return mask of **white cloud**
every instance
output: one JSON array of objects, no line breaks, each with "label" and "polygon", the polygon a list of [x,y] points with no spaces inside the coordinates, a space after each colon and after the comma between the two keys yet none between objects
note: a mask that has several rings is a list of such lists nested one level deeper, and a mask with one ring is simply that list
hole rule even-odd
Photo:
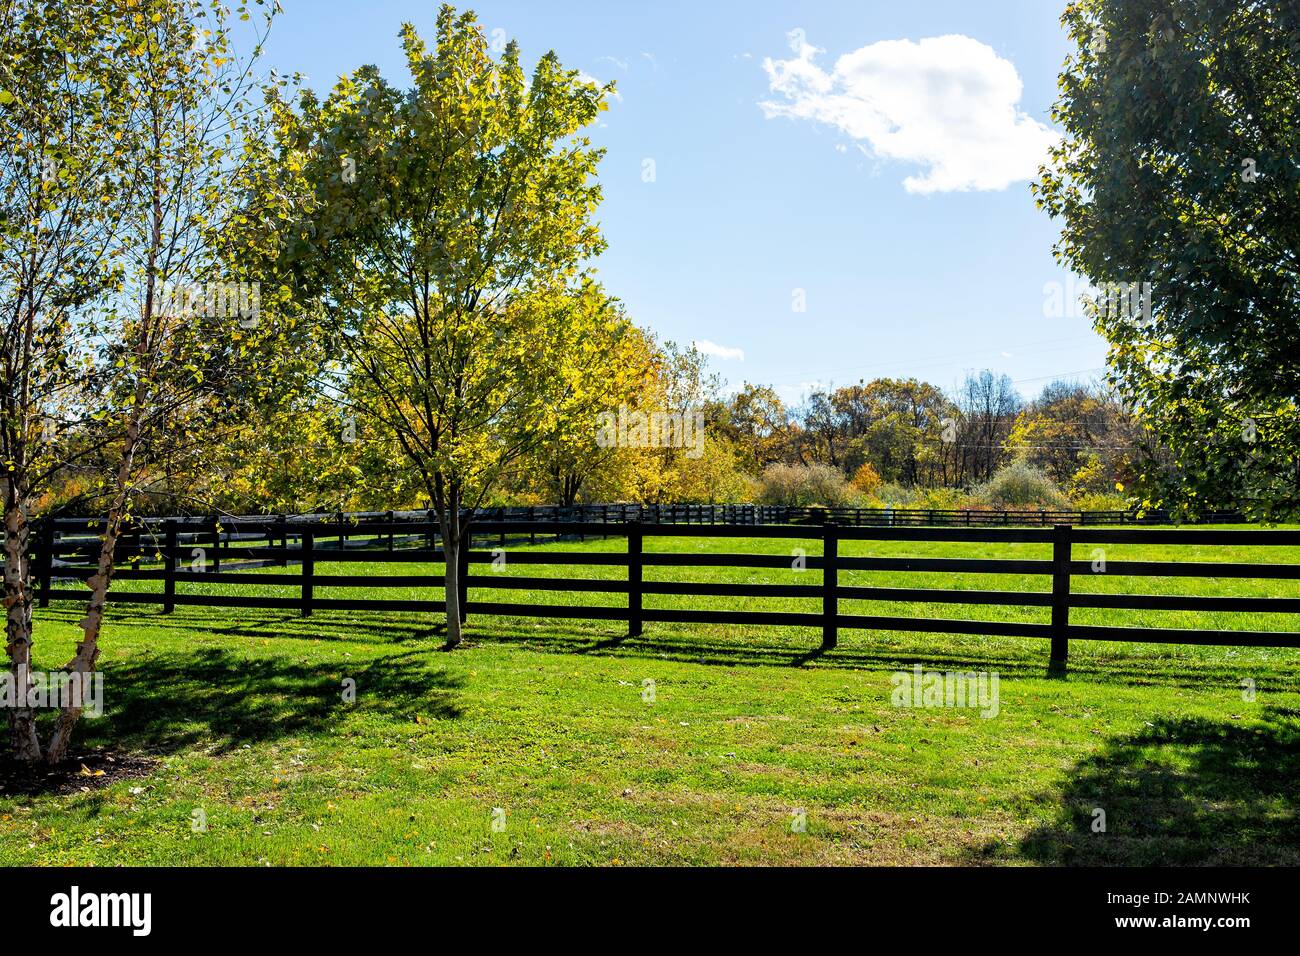
[{"label": "white cloud", "polygon": [[693,343],[694,347],[704,354],[713,356],[725,361],[729,360],[744,361],[744,353],[742,349],[720,345],[708,340],[698,340]]},{"label": "white cloud", "polygon": [[629,65],[627,61],[613,56],[600,56],[597,61],[604,62],[608,62],[616,66],[621,70],[626,71],[629,69]]},{"label": "white cloud", "polygon": [[1018,109],[1023,85],[1014,65],[983,43],[962,35],[875,42],[839,57],[830,73],[814,62],[822,50],[808,43],[801,29],[788,33],[793,59],[763,59],[771,92],[782,98],[759,102],[766,116],[809,120],[831,125],[866,146],[874,157],[919,164],[925,172],[904,178],[904,187],[914,193],[1004,189],[1012,183],[1033,178],[1059,134]]},{"label": "white cloud", "polygon": [[[580,70],[578,74],[578,79],[581,83],[588,84],[592,84],[602,89],[606,83],[585,72]],[[622,95],[616,88],[611,96],[617,101],[622,103]]]}]

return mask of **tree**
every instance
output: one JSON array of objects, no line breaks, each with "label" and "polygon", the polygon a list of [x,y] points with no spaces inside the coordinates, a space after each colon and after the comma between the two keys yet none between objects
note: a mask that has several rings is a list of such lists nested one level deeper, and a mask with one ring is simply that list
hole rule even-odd
[{"label": "tree", "polygon": [[789,417],[783,402],[772,387],[747,383],[730,398],[719,428],[743,453],[747,470],[756,474],[769,464],[780,460],[788,439]]},{"label": "tree", "polygon": [[251,514],[271,512],[302,513],[322,509],[328,512],[417,508],[425,495],[414,472],[400,455],[390,436],[375,431],[355,419],[341,402],[306,386],[274,406],[256,409],[213,450],[220,455],[209,472],[201,476],[206,482],[194,489],[218,513]]},{"label": "tree", "polygon": [[829,393],[819,388],[812,391],[798,413],[801,427],[798,445],[801,462],[805,464],[827,463],[833,467],[839,467],[842,455],[842,428],[838,411]]},{"label": "tree", "polygon": [[10,673],[19,703],[8,715],[14,756],[31,762],[41,756],[34,711],[26,706],[32,647],[31,572],[27,558],[31,503],[46,494],[64,472],[94,449],[84,441],[74,448],[67,436],[85,423],[85,397],[88,392],[85,329],[77,323],[78,310],[101,293],[113,275],[108,249],[121,208],[111,190],[113,134],[123,110],[115,50],[99,33],[104,4],[51,4],[28,0],[6,0],[0,4],[0,135],[6,147],[0,157],[0,298],[5,306],[0,322],[0,457],[3,461],[6,631]]},{"label": "tree", "polygon": [[1007,452],[1045,472],[1060,487],[1068,489],[1072,497],[1097,500],[1099,496],[1116,497],[1116,487],[1131,484],[1139,468],[1151,470],[1163,468],[1163,453],[1151,432],[1140,427],[1125,410],[1112,389],[1100,385],[1054,381],[1020,413],[1006,441]]},{"label": "tree", "polygon": [[952,404],[937,387],[911,379],[884,379],[868,382],[862,389],[860,402],[865,411],[863,428],[857,443],[856,453],[849,456],[851,462],[871,461],[883,481],[917,485],[933,485],[942,478],[942,457],[935,453],[942,441],[943,421],[955,414]]},{"label": "tree", "polygon": [[884,481],[927,485],[946,477],[945,462],[936,449],[942,438],[944,419],[956,415],[956,409],[937,387],[916,380],[883,378],[826,391],[814,390],[801,412],[803,432],[790,435],[791,444],[801,445],[801,459],[806,462],[824,461],[842,469],[847,475],[855,474],[862,464],[870,462]]},{"label": "tree", "polygon": [[[95,573],[85,582],[91,591],[76,652],[64,670],[83,676],[94,671],[118,541],[133,500],[158,488],[173,491],[206,465],[226,428],[239,423],[252,405],[274,403],[293,380],[282,361],[302,363],[304,353],[288,326],[264,321],[274,308],[273,296],[263,306],[258,283],[240,269],[253,239],[244,202],[257,178],[266,176],[269,157],[250,118],[251,64],[234,56],[227,9],[201,0],[122,0],[114,8],[112,39],[121,53],[121,94],[127,108],[114,132],[114,182],[125,211],[110,250],[119,266],[114,285],[83,319],[95,342],[96,394],[88,401],[93,429],[100,435],[102,477],[99,490],[104,523]],[[61,708],[45,755],[52,764],[63,758],[82,710],[75,699]],[[247,9],[241,4],[234,12],[247,19]]]},{"label": "tree", "polygon": [[869,462],[864,462],[856,471],[851,482],[852,487],[860,494],[864,496],[871,496],[880,488],[883,482],[875,467]]},{"label": "tree", "polygon": [[960,414],[955,422],[955,441],[950,443],[957,465],[955,480],[959,484],[983,481],[991,477],[1006,457],[1005,444],[1024,402],[1007,375],[997,376],[986,370],[978,374],[967,375],[955,400]]},{"label": "tree", "polygon": [[578,293],[575,307],[599,312],[609,310],[602,322],[621,329],[614,348],[592,356],[587,372],[590,377],[589,389],[575,391],[568,397],[578,407],[558,409],[534,454],[524,460],[525,467],[540,474],[549,500],[566,507],[574,505],[580,492],[594,488],[607,493],[622,483],[616,476],[625,470],[627,457],[638,454],[635,450],[598,441],[599,416],[590,414],[593,404],[603,413],[616,415],[622,410],[647,408],[653,405],[662,391],[656,378],[656,360],[653,340],[622,317],[621,307],[591,282]]},{"label": "tree", "polygon": [[274,100],[283,180],[274,189],[300,199],[296,221],[280,233],[283,267],[301,306],[326,324],[342,352],[342,373],[332,386],[364,425],[390,437],[417,474],[438,516],[446,566],[447,644],[460,643],[459,552],[473,513],[510,468],[553,431],[558,414],[594,416],[601,400],[592,373],[627,330],[609,312],[582,308],[583,263],[604,248],[598,227],[589,219],[601,196],[593,176],[602,153],[579,134],[601,111],[612,88],[587,83],[548,52],[527,80],[513,41],[497,61],[473,15],[442,6],[437,17],[436,48],[431,53],[409,23],[400,32],[412,86],[394,88],[370,65],[343,77],[324,101],[306,91],[296,106]]},{"label": "tree", "polygon": [[1190,508],[1231,501],[1276,518],[1300,511],[1300,367],[1293,358],[1300,325],[1300,12],[1294,3],[1243,3],[1238,0],[1083,0],[1068,5],[1062,20],[1079,48],[1063,67],[1054,118],[1066,132],[1035,188],[1040,206],[1063,221],[1057,259],[1104,287],[1095,304],[1095,327],[1109,341],[1112,379],[1136,413],[1171,449],[1175,468],[1145,476],[1151,498]]}]

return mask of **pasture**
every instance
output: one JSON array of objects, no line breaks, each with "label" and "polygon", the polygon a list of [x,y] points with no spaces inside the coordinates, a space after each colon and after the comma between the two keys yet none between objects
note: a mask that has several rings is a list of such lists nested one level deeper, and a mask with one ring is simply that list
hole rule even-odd
[{"label": "pasture", "polygon": [[[1043,639],[841,629],[838,648],[821,653],[819,628],[650,623],[634,638],[618,623],[470,615],[467,646],[442,654],[441,615],[320,610],[305,618],[292,611],[117,604],[103,637],[106,716],[83,724],[76,773],[35,792],[0,791],[0,864],[486,864],[1297,864],[1300,859],[1300,650],[1071,641],[1068,672],[1050,673]],[[893,676],[918,664],[929,671],[996,672],[1001,696],[996,717],[966,707],[894,707]],[[1074,590],[1300,598],[1300,580],[1153,577],[1136,580],[1098,575],[1074,580]],[[1070,623],[1254,630],[1296,630],[1294,614],[1074,609]],[[929,542],[844,541],[840,556],[1051,558],[1051,545]],[[841,585],[1041,591],[1042,577],[840,570]],[[848,613],[1042,623],[1049,608],[845,601]],[[1112,546],[1107,560],[1267,561],[1300,563],[1300,548]],[[620,578],[622,568],[510,564],[512,552],[625,551],[623,539],[508,545],[504,565],[475,574]],[[645,580],[816,584],[817,569],[646,567]],[[65,602],[37,612],[37,666],[53,670],[71,654],[81,608]],[[470,588],[471,600],[620,606],[621,595]],[[394,571],[381,563],[333,563],[321,554],[315,573],[356,576],[357,585],[317,588],[317,598],[364,597],[364,577]],[[645,550],[735,551],[737,539],[646,538]],[[645,594],[645,608],[701,607],[700,597]],[[800,540],[752,539],[746,550],[787,556]],[[213,576],[179,591],[253,592]],[[383,598],[437,599],[440,588],[384,589]],[[711,608],[757,609],[754,598],[709,598]],[[802,598],[772,598],[761,609],[800,611]],[[405,564],[400,573],[438,575],[440,564]],[[114,589],[160,588],[161,581],[123,580]],[[256,588],[260,595],[298,597],[296,587]]]}]

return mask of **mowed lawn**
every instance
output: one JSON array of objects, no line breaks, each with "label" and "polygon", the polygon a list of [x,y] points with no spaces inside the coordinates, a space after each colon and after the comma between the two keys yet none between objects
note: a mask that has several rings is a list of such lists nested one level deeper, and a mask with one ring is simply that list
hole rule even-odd
[{"label": "mowed lawn", "polygon": [[[320,611],[306,620],[289,611],[115,605],[103,639],[106,715],[83,723],[77,752],[146,753],[156,761],[139,776],[59,794],[0,794],[0,864],[638,865],[643,864],[1299,864],[1300,848],[1300,650],[1072,642],[1068,675],[1049,675],[1044,640],[842,630],[838,649],[818,655],[819,629],[648,624],[642,637],[623,639],[618,623],[471,616],[466,647],[443,654],[440,616]],[[996,717],[965,708],[902,708],[891,705],[892,675],[920,663],[925,669],[996,672],[1001,696]],[[1098,576],[1074,579],[1075,590],[1300,597],[1300,581]],[[1073,622],[1300,631],[1299,616],[1075,610]],[[1046,591],[1044,576],[841,572],[841,583]],[[840,554],[1047,558],[1048,546],[844,541]],[[1300,549],[1111,546],[1106,560],[1300,561]],[[1048,609],[854,602],[841,603],[844,612],[1046,622]],[[38,666],[53,670],[71,657],[81,607],[63,603],[37,614]],[[820,571],[654,567],[646,579],[817,584]],[[646,538],[646,549],[818,555],[818,542]],[[645,606],[818,610],[819,601],[646,596]],[[474,589],[472,599],[619,605],[622,596]],[[511,544],[499,575],[622,577],[621,568],[510,564]],[[438,565],[321,562],[319,574],[439,573]],[[438,589],[367,590],[318,587],[317,597],[439,597]],[[622,539],[536,544],[547,551],[623,551]],[[240,588],[209,583],[181,587],[296,597],[297,587]]]}]

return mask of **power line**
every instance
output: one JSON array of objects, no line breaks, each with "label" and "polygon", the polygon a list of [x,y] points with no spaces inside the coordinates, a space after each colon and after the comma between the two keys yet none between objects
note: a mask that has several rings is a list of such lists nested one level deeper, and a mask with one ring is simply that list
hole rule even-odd
[{"label": "power line", "polygon": [[[1012,350],[1021,351],[1043,345],[1055,346],[1027,354],[1038,354],[1075,347],[1085,342],[1076,337],[1017,344],[999,349],[973,353],[969,351],[944,357],[931,356],[920,356],[874,363],[790,374],[787,378],[773,381],[769,384],[801,384],[801,380],[807,378],[849,372],[856,372],[889,367],[900,364],[921,368],[967,360],[973,355],[990,355]],[[1067,345],[1059,343],[1072,343]]]},{"label": "power line", "polygon": [[1045,380],[1046,379],[1053,379],[1064,378],[1069,376],[1094,373],[1106,370],[1107,366],[1102,366],[1093,368],[1060,373],[1032,378],[1014,380],[1011,384],[1020,384]]}]

